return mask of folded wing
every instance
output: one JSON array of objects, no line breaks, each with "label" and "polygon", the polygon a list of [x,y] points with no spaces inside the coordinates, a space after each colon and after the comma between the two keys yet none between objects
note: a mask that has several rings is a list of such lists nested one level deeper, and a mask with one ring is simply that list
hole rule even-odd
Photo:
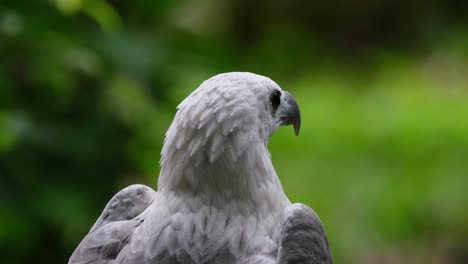
[{"label": "folded wing", "polygon": [[112,264],[126,245],[131,241],[134,231],[145,221],[143,212],[147,209],[152,202],[155,195],[155,191],[148,187],[143,185],[132,185],[117,193],[109,202],[106,206],[103,212],[89,232],[76,249],[70,258],[69,264]]},{"label": "folded wing", "polygon": [[332,260],[327,237],[323,225],[318,216],[312,209],[305,205],[301,204],[294,204],[287,207],[283,213],[280,225],[280,244],[277,262],[279,264],[294,264],[298,263],[305,264],[331,264]]}]

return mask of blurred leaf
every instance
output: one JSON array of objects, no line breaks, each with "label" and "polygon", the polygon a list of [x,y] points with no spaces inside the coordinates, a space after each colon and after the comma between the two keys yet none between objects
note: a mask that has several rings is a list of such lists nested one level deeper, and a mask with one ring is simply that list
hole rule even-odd
[{"label": "blurred leaf", "polygon": [[[86,13],[97,21],[102,28],[106,31],[112,31],[116,30],[120,28],[122,23],[120,18],[113,6],[108,3],[104,0],[86,0],[83,9]],[[74,0],[72,1],[78,1]]]},{"label": "blurred leaf", "polygon": [[9,149],[13,147],[16,140],[15,132],[11,121],[8,115],[5,113],[0,112],[0,152],[5,152],[9,150]]}]

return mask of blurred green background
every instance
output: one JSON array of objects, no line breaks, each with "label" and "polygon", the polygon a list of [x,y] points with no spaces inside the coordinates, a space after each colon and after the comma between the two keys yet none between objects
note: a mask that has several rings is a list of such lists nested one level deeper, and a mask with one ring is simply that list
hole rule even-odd
[{"label": "blurred green background", "polygon": [[296,97],[302,110],[303,123],[300,137],[294,138],[292,128],[281,128],[269,144],[274,163],[289,199],[306,203],[318,212],[326,226],[336,263],[468,263],[468,2],[451,0],[407,1],[402,0],[256,1],[240,0],[86,0],[14,1],[2,0],[0,9],[0,263],[66,263],[70,254],[87,232],[113,194],[129,184],[144,183],[156,188],[161,145],[178,103],[204,80],[217,73],[229,71],[249,71],[269,76]]}]

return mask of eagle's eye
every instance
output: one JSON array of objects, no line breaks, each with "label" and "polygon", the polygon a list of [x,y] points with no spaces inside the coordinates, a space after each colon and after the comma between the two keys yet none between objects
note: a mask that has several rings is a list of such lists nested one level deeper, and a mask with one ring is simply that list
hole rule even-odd
[{"label": "eagle's eye", "polygon": [[272,106],[275,112],[280,104],[281,100],[281,93],[280,91],[275,89],[270,95],[270,102]]}]

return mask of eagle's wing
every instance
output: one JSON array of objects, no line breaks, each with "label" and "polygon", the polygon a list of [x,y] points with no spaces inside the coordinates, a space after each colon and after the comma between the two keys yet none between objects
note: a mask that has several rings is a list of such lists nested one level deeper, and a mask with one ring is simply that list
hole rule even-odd
[{"label": "eagle's wing", "polygon": [[87,263],[102,264],[112,264],[126,244],[130,242],[135,229],[145,220],[142,214],[152,202],[156,192],[147,186],[141,185],[132,185],[117,193],[109,202],[106,206],[103,212],[89,232],[76,249],[70,258],[69,264],[83,264]]},{"label": "eagle's wing", "polygon": [[280,242],[277,261],[278,264],[290,264],[294,263],[315,264],[331,264],[332,260],[327,237],[322,223],[319,217],[312,209],[305,205],[301,204],[294,204],[289,206],[284,210],[280,224]]}]

